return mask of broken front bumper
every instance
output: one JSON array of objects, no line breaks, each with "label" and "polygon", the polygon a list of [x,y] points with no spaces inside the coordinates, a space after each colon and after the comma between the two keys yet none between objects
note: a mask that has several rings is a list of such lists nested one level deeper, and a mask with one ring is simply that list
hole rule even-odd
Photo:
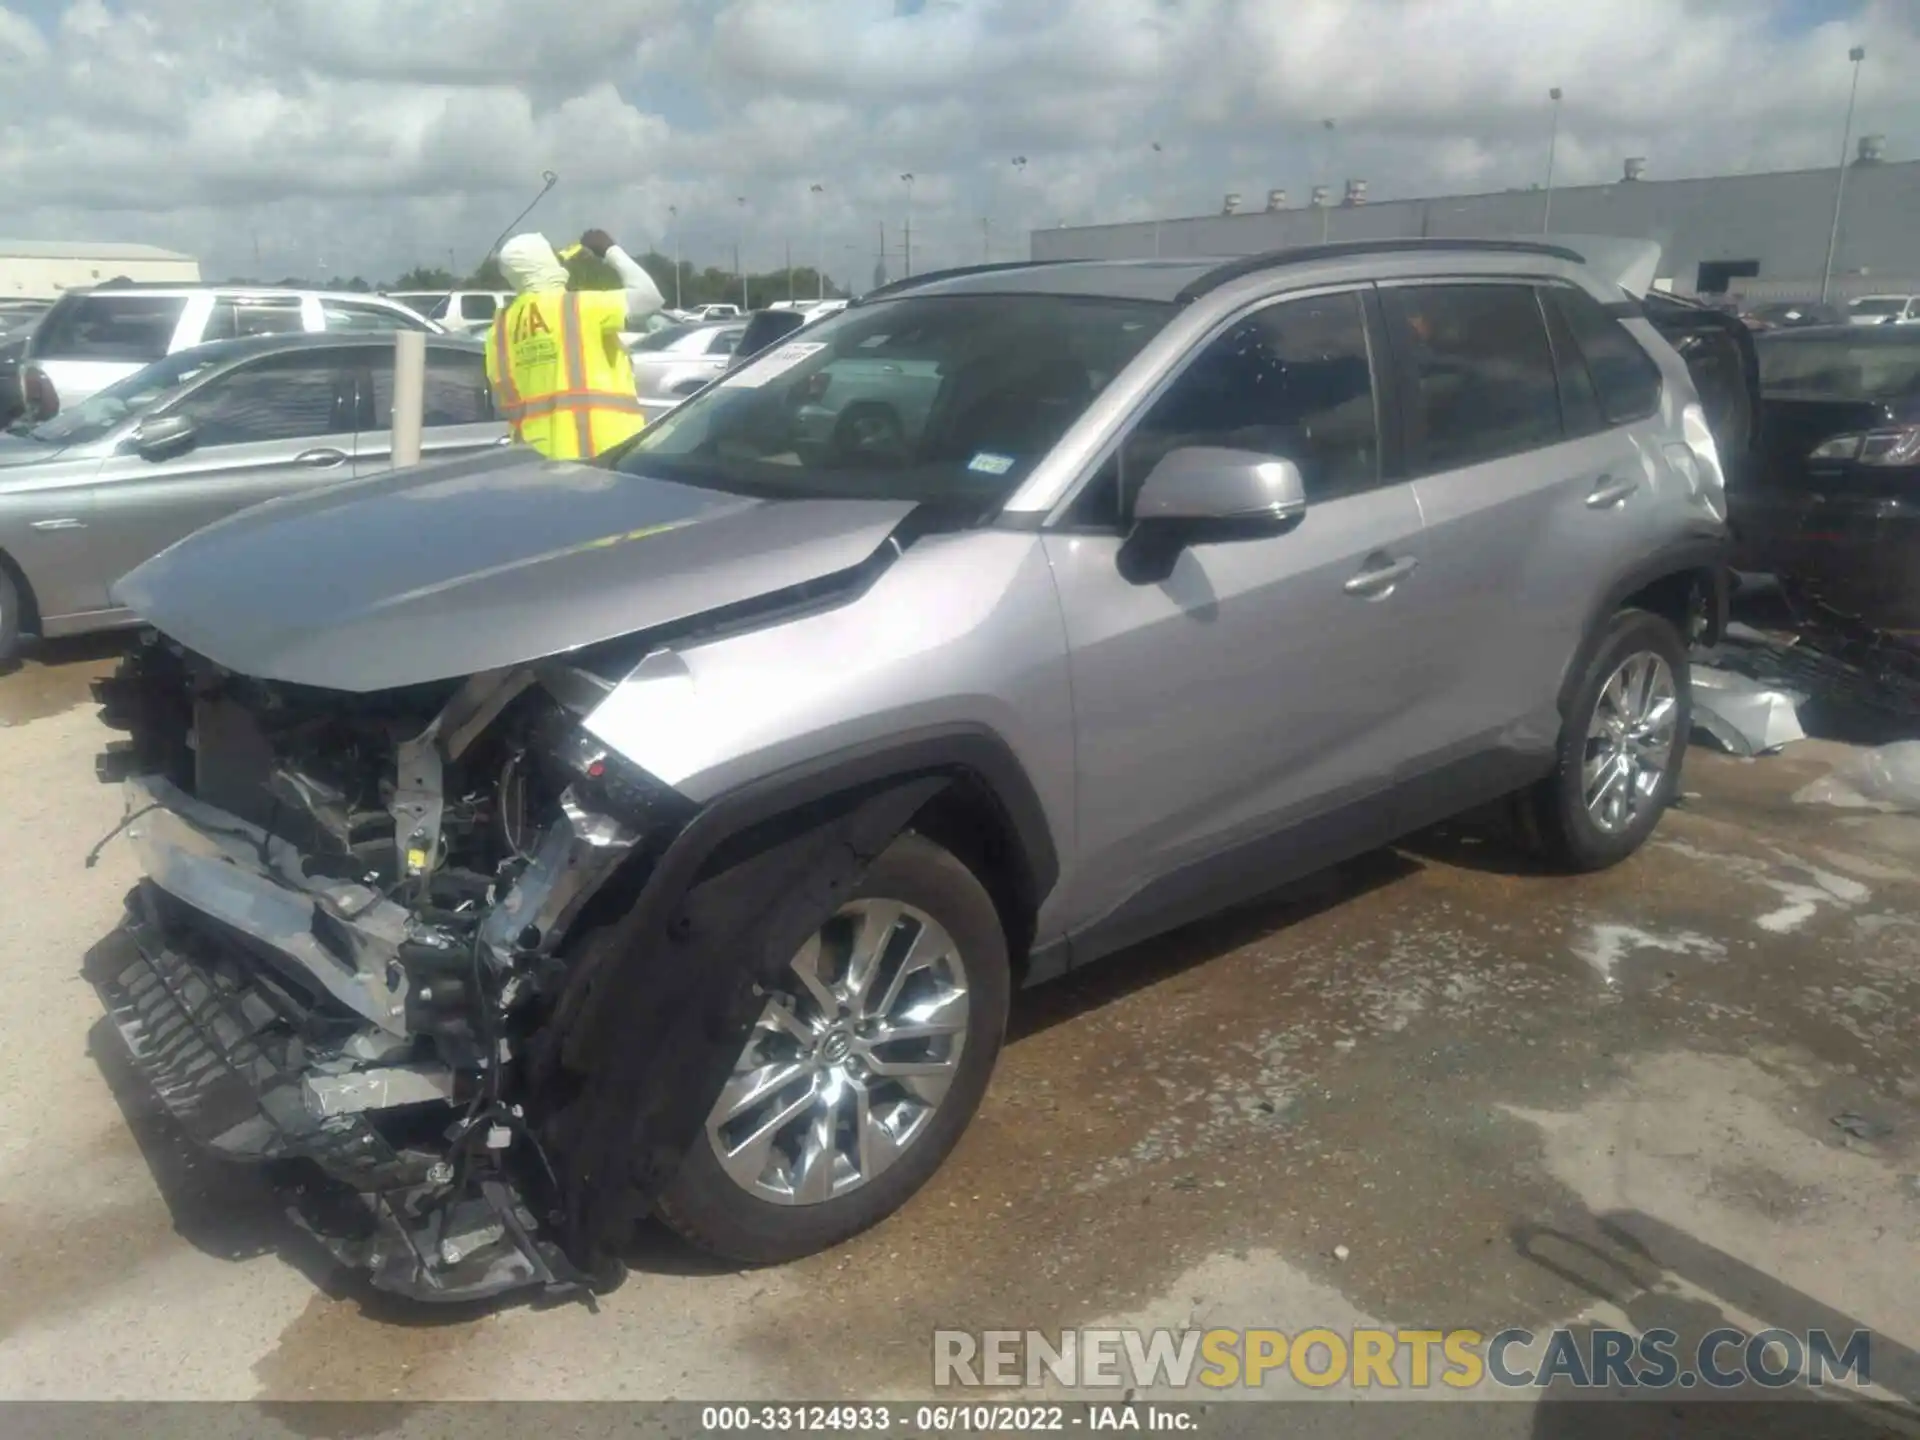
[{"label": "broken front bumper", "polygon": [[158,780],[129,781],[129,837],[148,875],[131,896],[117,954],[93,978],[135,1065],[189,1137],[224,1157],[241,1162],[280,1162],[292,1216],[344,1265],[367,1272],[377,1287],[426,1301],[477,1300],[531,1284],[565,1290],[583,1281],[544,1230],[510,1168],[533,1148],[517,1112],[485,1094],[485,1075],[449,1069],[423,1038],[406,1034],[405,913],[366,887],[308,875],[292,848]]}]

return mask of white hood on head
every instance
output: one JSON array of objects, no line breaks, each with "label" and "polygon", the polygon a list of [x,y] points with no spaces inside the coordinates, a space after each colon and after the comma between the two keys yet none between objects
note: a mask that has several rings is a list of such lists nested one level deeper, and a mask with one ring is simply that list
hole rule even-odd
[{"label": "white hood on head", "polygon": [[548,241],[541,234],[529,233],[513,237],[500,248],[498,263],[503,275],[518,293],[565,290],[569,282],[569,274]]}]

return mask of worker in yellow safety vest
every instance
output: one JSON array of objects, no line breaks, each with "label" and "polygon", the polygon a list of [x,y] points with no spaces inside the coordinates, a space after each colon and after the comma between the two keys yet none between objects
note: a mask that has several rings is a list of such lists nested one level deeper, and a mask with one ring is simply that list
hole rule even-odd
[{"label": "worker in yellow safety vest", "polygon": [[626,288],[612,291],[569,291],[567,269],[545,237],[525,233],[506,242],[498,256],[499,267],[517,293],[513,301],[498,313],[490,334],[486,364],[498,415],[510,423],[514,437],[553,459],[589,459],[639,432],[643,424],[631,363],[619,337],[662,306],[663,298],[651,277],[602,230],[588,230],[579,244],[609,264]]}]

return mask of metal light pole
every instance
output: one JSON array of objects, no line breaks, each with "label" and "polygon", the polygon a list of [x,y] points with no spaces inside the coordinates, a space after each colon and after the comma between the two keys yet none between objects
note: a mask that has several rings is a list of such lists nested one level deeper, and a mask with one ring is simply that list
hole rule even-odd
[{"label": "metal light pole", "polygon": [[1542,228],[1542,234],[1547,233],[1550,229],[1557,133],[1562,96],[1561,87],[1550,88],[1549,94],[1552,105],[1552,115],[1547,163]]},{"label": "metal light pole", "polygon": [[[1330,220],[1331,204],[1322,205],[1321,232],[1320,239],[1323,244],[1328,241],[1330,233]],[[1323,167],[1331,167],[1334,141],[1330,139],[1323,144]],[[1321,123],[1324,132],[1330,136],[1336,132],[1336,121],[1332,118],[1324,118]],[[1331,184],[1328,186],[1328,198],[1331,199]]]},{"label": "metal light pole", "polygon": [[677,205],[669,205],[668,210],[672,235],[672,247],[674,278],[674,307],[677,311],[682,308],[682,283],[680,253],[680,237]]},{"label": "metal light pole", "polygon": [[737,276],[740,280],[742,297],[741,308],[743,312],[751,310],[748,294],[748,285],[742,258],[745,236],[745,213],[746,197],[739,195],[736,199],[738,210],[737,240],[735,248],[735,262]]},{"label": "metal light pole", "polygon": [[900,176],[906,187],[906,209],[903,239],[903,278],[912,277],[912,210],[914,175],[910,172],[904,172]]},{"label": "metal light pole", "polygon": [[1849,50],[1849,59],[1853,67],[1853,71],[1839,160],[1833,212],[1820,295],[1823,304],[1827,301],[1836,254],[1851,139],[1851,130],[1861,64],[1865,57],[1864,47],[1854,46]]},{"label": "metal light pole", "polygon": [[824,254],[820,214],[820,209],[825,191],[821,183],[812,183],[809,190],[814,210],[814,249],[816,260],[817,299],[824,300]]},{"label": "metal light pole", "polygon": [[1153,257],[1159,259],[1162,253],[1161,218],[1162,202],[1161,195],[1163,168],[1163,148],[1161,142],[1155,140],[1150,143],[1153,156],[1153,195],[1150,201],[1154,210],[1153,233]]},{"label": "metal light pole", "polygon": [[980,222],[983,242],[983,264],[991,264],[991,217],[983,217]]}]

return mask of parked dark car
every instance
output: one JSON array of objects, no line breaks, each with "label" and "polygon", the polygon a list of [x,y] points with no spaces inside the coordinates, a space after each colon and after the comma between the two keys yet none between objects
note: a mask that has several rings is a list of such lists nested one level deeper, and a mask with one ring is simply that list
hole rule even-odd
[{"label": "parked dark car", "polygon": [[1836,326],[1762,334],[1757,337],[1763,388],[1761,436],[1756,466],[1745,482],[1729,486],[1730,517],[1737,536],[1736,565],[1778,574],[1828,604],[1880,629],[1920,628],[1920,327]]}]

